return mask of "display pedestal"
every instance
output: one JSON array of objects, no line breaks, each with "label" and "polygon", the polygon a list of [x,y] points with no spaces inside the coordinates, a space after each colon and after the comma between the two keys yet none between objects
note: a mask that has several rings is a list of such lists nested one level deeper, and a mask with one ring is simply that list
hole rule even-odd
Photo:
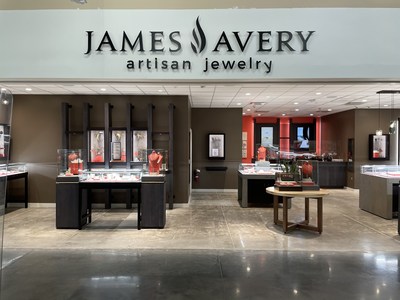
[{"label": "display pedestal", "polygon": [[141,228],[164,228],[166,223],[166,179],[165,175],[158,175],[154,176],[142,176],[141,197]]},{"label": "display pedestal", "polygon": [[[87,218],[86,214],[87,210],[88,206],[86,192],[82,194],[82,198],[80,202],[79,187],[79,176],[58,176],[56,180],[56,229],[79,229],[83,226],[87,224]],[[83,211],[85,214],[81,215]]]}]

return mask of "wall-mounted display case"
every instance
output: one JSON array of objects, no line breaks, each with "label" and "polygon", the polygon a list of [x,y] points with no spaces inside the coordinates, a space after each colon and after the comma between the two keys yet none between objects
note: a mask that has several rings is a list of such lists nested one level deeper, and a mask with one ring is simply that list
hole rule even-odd
[{"label": "wall-mounted display case", "polygon": [[89,157],[90,162],[95,163],[100,163],[104,162],[104,130],[90,130],[89,133],[89,151],[90,159]]},{"label": "wall-mounted display case", "polygon": [[124,130],[112,130],[111,133],[111,158],[110,162],[126,162],[126,131]]},{"label": "wall-mounted display case", "polygon": [[133,148],[132,155],[133,155],[132,160],[134,162],[146,162],[147,160],[147,155],[146,151],[148,146],[147,145],[147,130],[134,130],[132,133],[132,150]]}]

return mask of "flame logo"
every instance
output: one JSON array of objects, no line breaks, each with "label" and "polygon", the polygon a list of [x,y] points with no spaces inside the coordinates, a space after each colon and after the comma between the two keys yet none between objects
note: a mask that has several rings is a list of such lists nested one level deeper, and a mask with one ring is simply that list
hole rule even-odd
[{"label": "flame logo", "polygon": [[[200,53],[204,50],[204,49],[206,45],[206,38],[203,30],[201,26],[199,21],[199,17],[197,17],[196,22],[196,28],[193,29],[192,33],[195,43],[195,45],[192,41],[191,46],[193,50],[195,54]],[[196,32],[197,29],[197,34]]]}]

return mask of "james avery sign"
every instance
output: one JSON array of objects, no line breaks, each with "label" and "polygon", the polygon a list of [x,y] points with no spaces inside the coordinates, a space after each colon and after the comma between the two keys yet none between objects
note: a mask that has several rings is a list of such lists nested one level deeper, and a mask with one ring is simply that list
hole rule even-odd
[{"label": "james avery sign", "polygon": [[[238,31],[222,29],[215,36],[215,30],[212,38],[207,36],[207,32],[202,28],[199,16],[190,34],[184,30],[165,31],[161,30],[148,31],[136,30],[117,32],[108,31],[98,32],[91,30],[86,31],[86,49],[84,54],[89,57],[94,54],[123,55],[130,56],[126,63],[126,69],[133,71],[145,71],[160,70],[169,71],[192,70],[194,63],[192,59],[179,59],[179,54],[187,48],[196,56],[202,56],[202,73],[229,71],[258,71],[265,75],[273,72],[273,55],[289,55],[293,53],[304,53],[309,52],[315,31],[297,31],[279,30],[273,31],[266,29],[258,28],[245,31]],[[221,59],[221,53],[226,57]]]}]

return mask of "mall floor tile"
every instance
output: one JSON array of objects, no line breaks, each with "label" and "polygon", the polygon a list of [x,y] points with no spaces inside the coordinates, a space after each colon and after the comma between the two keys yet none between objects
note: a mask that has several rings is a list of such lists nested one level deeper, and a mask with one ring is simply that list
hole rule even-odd
[{"label": "mall floor tile", "polygon": [[[147,229],[137,230],[137,211],[116,208],[94,210],[93,222],[81,230],[56,230],[55,225],[55,208],[9,209],[5,217],[1,299],[280,299],[397,299],[400,294],[400,240],[397,230],[397,219],[387,220],[358,209],[358,191],[349,189],[330,190],[330,195],[324,199],[324,226],[322,234],[298,229],[284,234],[281,227],[273,223],[272,208],[264,207],[241,208],[237,203],[237,193],[194,193],[189,204],[175,205],[174,209],[167,211],[167,221],[165,229]],[[298,221],[302,218],[303,201],[294,199],[289,217]],[[315,208],[311,212],[311,222],[315,221]]]}]

